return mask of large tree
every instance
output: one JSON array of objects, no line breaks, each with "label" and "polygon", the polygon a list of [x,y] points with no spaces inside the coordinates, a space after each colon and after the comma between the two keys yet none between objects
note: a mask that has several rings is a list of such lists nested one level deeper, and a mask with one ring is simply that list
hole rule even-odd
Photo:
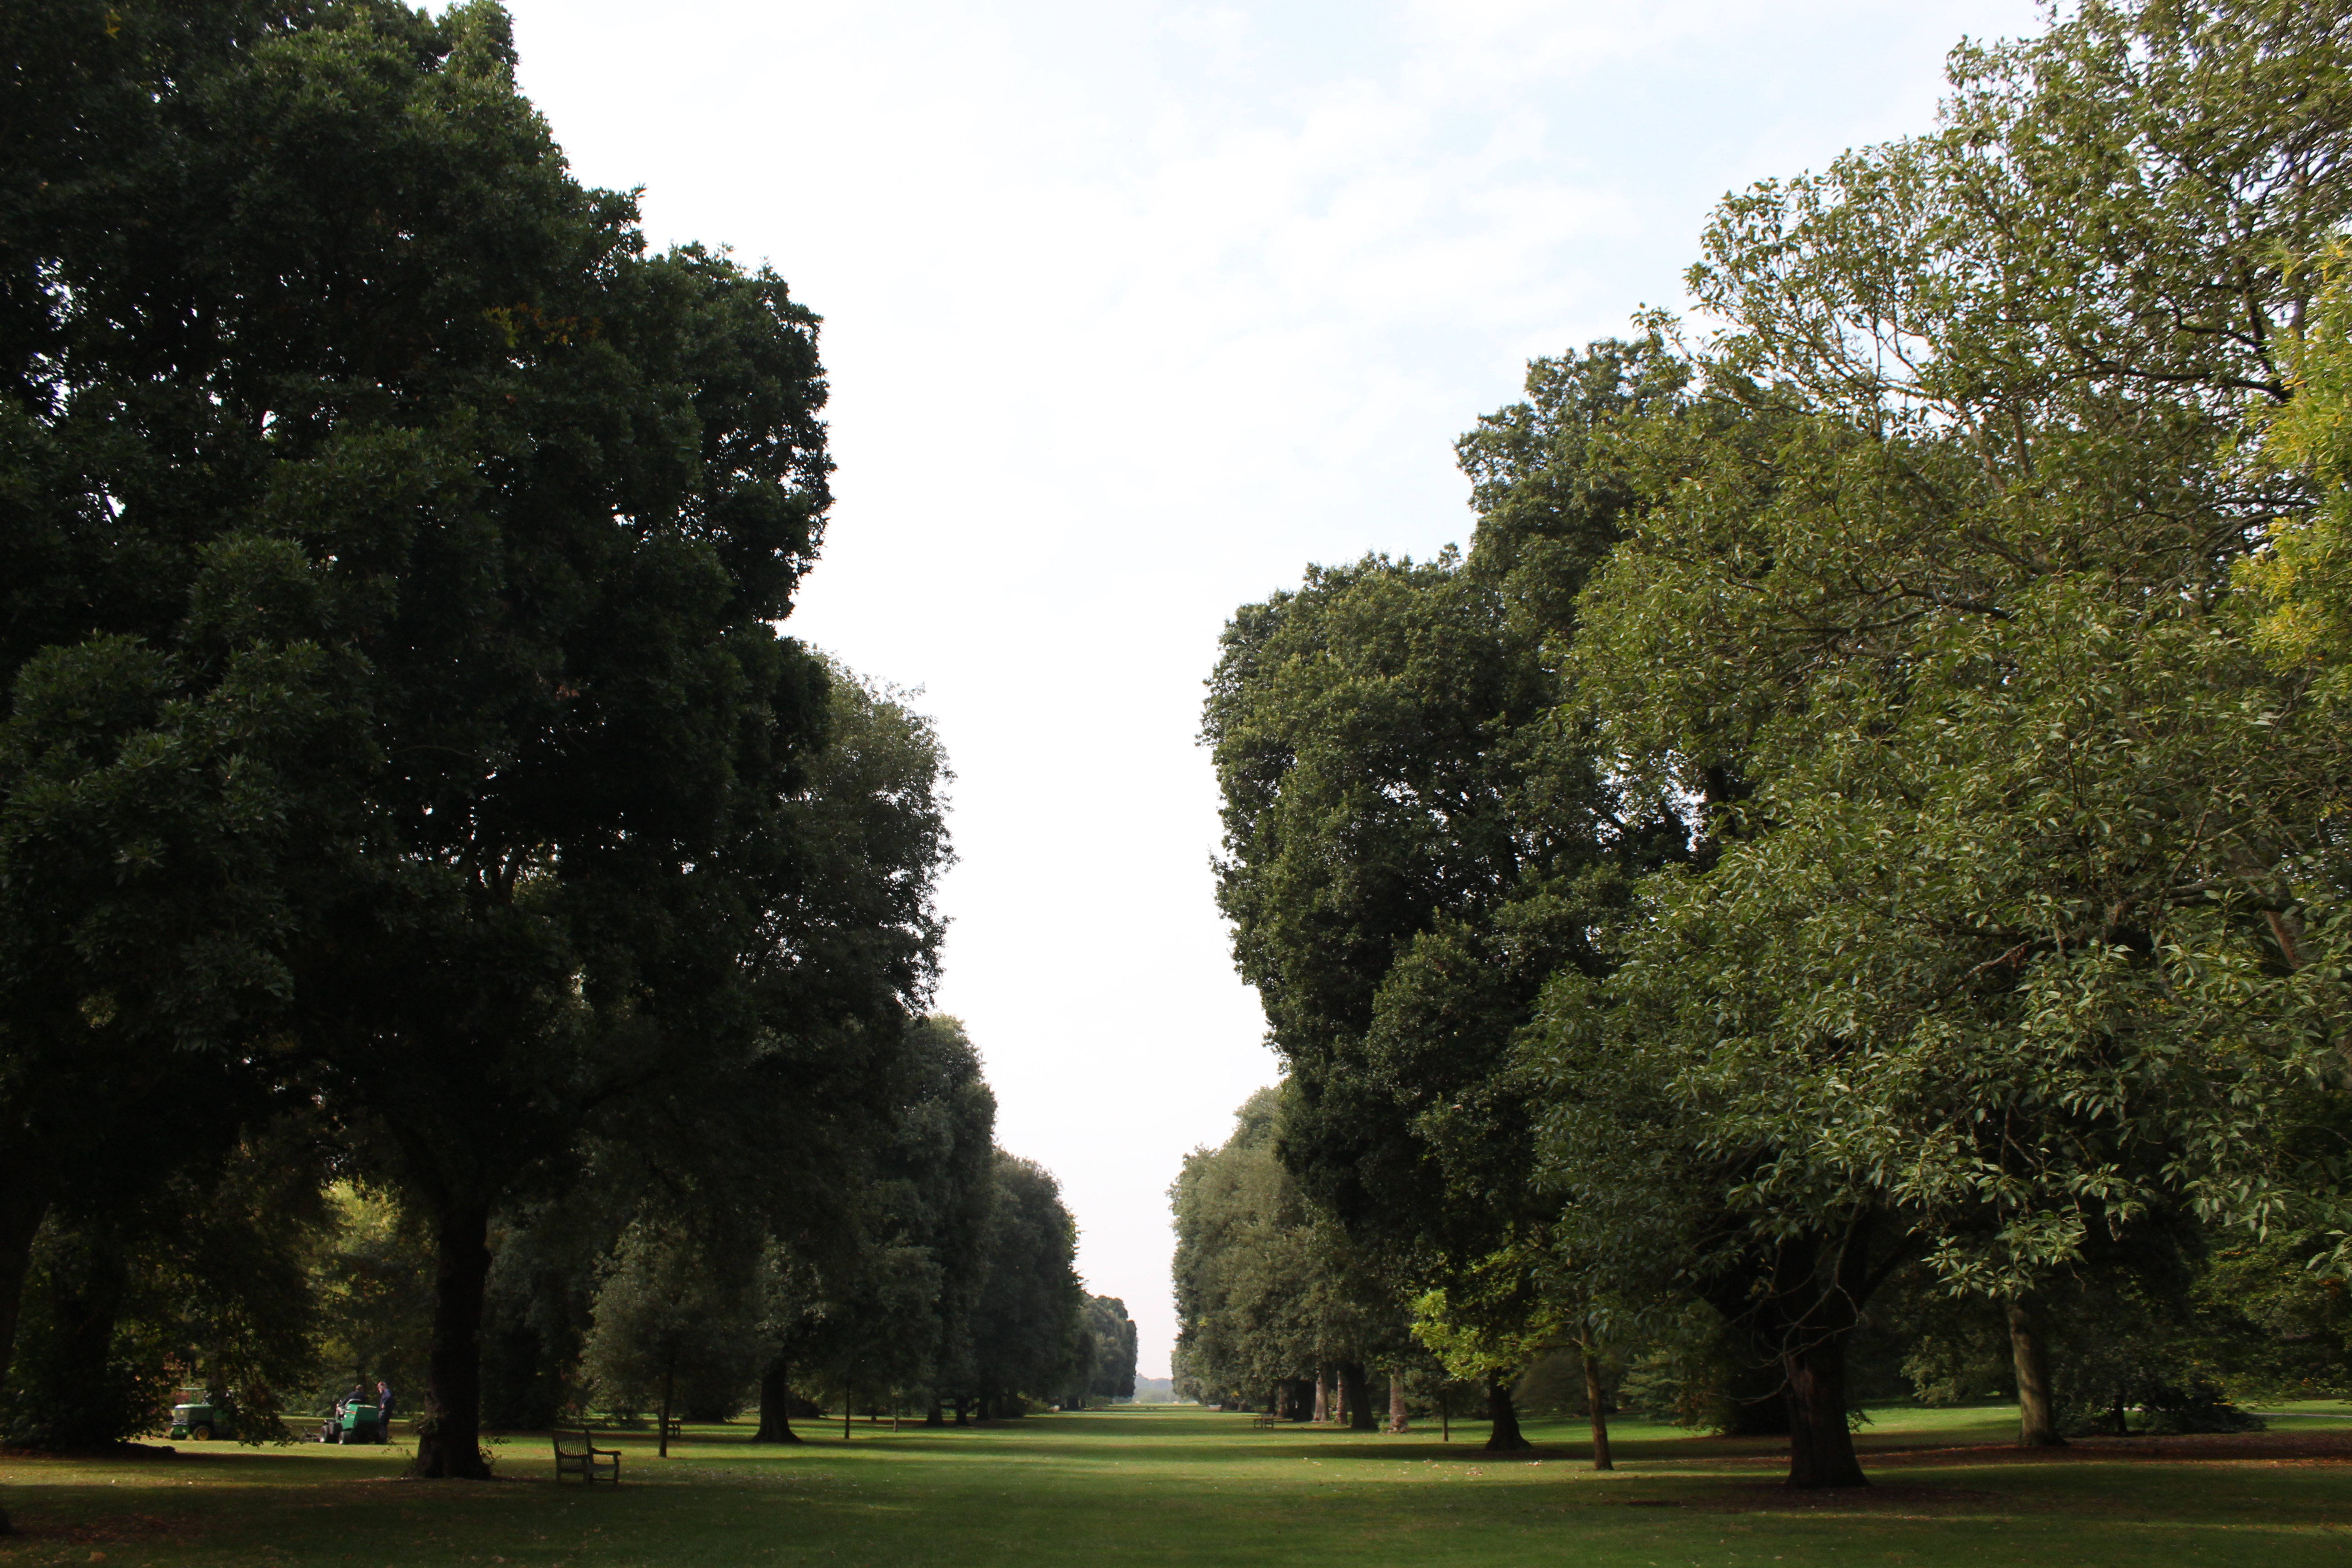
[{"label": "large tree", "polygon": [[[1575,594],[1616,539],[1634,493],[1597,447],[1609,428],[1678,395],[1681,367],[1650,341],[1597,343],[1584,356],[1532,366],[1527,400],[1487,419],[1460,445],[1482,516],[1469,557],[1311,569],[1300,588],[1244,609],[1228,627],[1203,725],[1224,793],[1225,847],[1219,885],[1241,972],[1257,989],[1290,1075],[1281,1150],[1304,1188],[1399,1302],[1451,1283],[1456,1310],[1524,1318],[1538,1308],[1532,1288],[1492,1289],[1506,1268],[1538,1258],[1549,1215],[1533,1183],[1532,1113],[1513,1051],[1548,979],[1561,969],[1596,974],[1605,962],[1593,939],[1636,870],[1682,851],[1684,826],[1673,812],[1629,813],[1595,760],[1586,727],[1560,721],[1559,655],[1573,642]],[[1496,1363],[1490,1384],[1496,1446],[1519,1442],[1507,1393],[1513,1369]],[[1488,1322],[1487,1343],[1523,1343],[1519,1326]]]},{"label": "large tree", "polygon": [[[433,1220],[441,1275],[420,1473],[478,1474],[476,1345],[490,1211],[527,1172],[562,1168],[593,1118],[673,1075],[761,1053],[758,990],[776,954],[764,923],[793,887],[793,767],[823,722],[823,670],[772,630],[814,552],[827,496],[814,320],[773,278],[696,249],[646,256],[628,197],[580,187],[515,82],[508,22],[493,5],[459,5],[438,18],[369,0],[318,10],[215,4],[83,7],[23,17],[26,69],[9,100],[7,305],[12,589],[12,664],[58,697],[13,710],[42,731],[19,756],[139,784],[146,832],[118,808],[120,843],[153,845],[147,890],[113,920],[90,895],[47,910],[80,966],[19,1017],[56,1017],[11,1057],[37,1086],[68,1020],[164,1045],[274,1030],[289,1050],[237,1058],[308,1076],[366,1161]],[[163,963],[137,984],[107,985],[107,952],[143,921]],[[47,829],[24,835],[70,892],[72,843]],[[11,1182],[6,1242],[39,1198]]]},{"label": "large tree", "polygon": [[[1710,854],[1651,881],[1612,978],[1562,983],[1549,1010],[1557,1100],[1555,1160],[1594,1258],[1625,1258],[1681,1236],[1686,1270],[1743,1318],[1785,1367],[1796,1430],[1792,1485],[1858,1484],[1843,1410],[1843,1349],[1874,1284],[1906,1256],[2009,1306],[2021,1387],[2042,1386],[2037,1298],[2095,1245],[2164,1229],[2179,1214],[2263,1224],[2314,1194],[2278,1137],[2331,1097],[2329,923],[2343,870],[2326,820],[2341,739],[2248,645],[2229,584],[2265,519],[2305,506],[2294,482],[2248,468],[2233,450],[2247,405],[2290,395],[2279,353],[2312,288],[2292,263],[2346,214],[2344,19],[2269,5],[2090,6],[2025,44],[1957,53],[1945,128],[1727,201],[1692,282],[1724,331],[1703,355],[1699,409],[1628,438],[1651,499],[1582,598],[1574,673],[1623,775],[1706,804]],[[1628,1200],[1641,1170],[1678,1173]],[[2025,1438],[2053,1435],[2029,1397]]]}]

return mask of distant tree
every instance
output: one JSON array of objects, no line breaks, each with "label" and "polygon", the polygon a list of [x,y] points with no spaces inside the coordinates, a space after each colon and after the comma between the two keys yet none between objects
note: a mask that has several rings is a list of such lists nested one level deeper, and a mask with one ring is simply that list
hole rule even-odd
[{"label": "distant tree", "polygon": [[323,1397],[340,1396],[355,1382],[388,1382],[399,1408],[413,1408],[425,1374],[434,1298],[431,1241],[415,1220],[384,1194],[340,1182],[325,1193],[331,1226],[314,1256],[310,1275],[319,1307],[320,1384],[315,1391]]},{"label": "distant tree", "polygon": [[[648,1215],[631,1226],[602,1274],[594,1301],[593,1322],[583,1351],[583,1373],[604,1408],[627,1416],[655,1411],[663,1421],[688,1411],[704,1419],[724,1419],[739,1409],[757,1371],[753,1278],[748,1261],[709,1246],[686,1225]],[[667,1431],[664,1426],[657,1452],[667,1455]]]},{"label": "distant tree", "polygon": [[1404,1318],[1389,1282],[1371,1268],[1345,1231],[1307,1200],[1276,1152],[1287,1099],[1281,1089],[1268,1088],[1241,1107],[1234,1132],[1221,1149],[1192,1153],[1171,1192],[1178,1239],[1174,1268],[1181,1377],[1190,1394],[1215,1403],[1260,1404],[1300,1420],[1310,1413],[1317,1384],[1336,1382],[1352,1426],[1369,1431],[1378,1425],[1368,1369],[1411,1353]]},{"label": "distant tree", "polygon": [[[1350,1269],[1380,1278],[1390,1351],[1404,1352],[1402,1303],[1436,1289],[1461,1312],[1537,1313],[1545,1292],[1534,1279],[1555,1208],[1536,1184],[1535,1084],[1522,1073],[1516,1047],[1553,975],[1603,973],[1611,962],[1600,942],[1641,872],[1686,853],[1687,828],[1676,814],[1622,795],[1582,726],[1559,721],[1560,655],[1575,642],[1577,595],[1622,535],[1640,485],[1617,461],[1612,433],[1685,397],[1685,371],[1654,334],[1530,365],[1527,399],[1487,417],[1458,447],[1481,517],[1470,556],[1310,568],[1300,586],[1239,611],[1226,630],[1203,721],[1225,801],[1219,893],[1243,973],[1259,991],[1290,1077],[1279,1150],[1309,1199],[1340,1226]],[[1510,1368],[1496,1365],[1491,1390],[1497,1446],[1517,1441],[1508,1408]],[[1528,1343],[1528,1323],[1496,1319],[1482,1336],[1493,1347]],[[1351,1356],[1340,1370],[1360,1384],[1364,1371]],[[1527,1276],[1499,1289],[1506,1267]]]},{"label": "distant tree", "polygon": [[795,1386],[815,1393],[852,1386],[867,1395],[914,1395],[929,1407],[926,1419],[940,1420],[937,1392],[970,1376],[971,1309],[985,1258],[984,1239],[994,1191],[993,1102],[974,1049],[955,1019],[932,1015],[908,1025],[888,1118],[858,1145],[838,1151],[843,1170],[855,1173],[835,1226],[823,1234],[772,1239],[763,1268],[760,1440],[793,1441],[788,1415]]},{"label": "distant tree", "polygon": [[1172,1271],[1178,1325],[1176,1353],[1179,1391],[1207,1403],[1283,1407],[1282,1389],[1316,1373],[1318,1336],[1310,1304],[1312,1215],[1275,1150],[1280,1118],[1280,1090],[1261,1089],[1237,1111],[1235,1130],[1221,1148],[1190,1153],[1170,1193],[1177,1238]]},{"label": "distant tree", "polygon": [[971,1385],[984,1416],[1019,1415],[1025,1400],[1048,1398],[1062,1386],[1071,1369],[1084,1320],[1086,1296],[1073,1267],[1077,1227],[1061,1200],[1055,1179],[1039,1165],[1000,1151],[996,1152],[993,1177],[995,1190],[982,1247],[984,1268],[972,1315],[973,1372]]},{"label": "distant tree", "polygon": [[1134,1398],[1138,1331],[1120,1299],[1090,1295],[1087,1301],[1087,1355],[1083,1393],[1089,1397],[1113,1401]]}]

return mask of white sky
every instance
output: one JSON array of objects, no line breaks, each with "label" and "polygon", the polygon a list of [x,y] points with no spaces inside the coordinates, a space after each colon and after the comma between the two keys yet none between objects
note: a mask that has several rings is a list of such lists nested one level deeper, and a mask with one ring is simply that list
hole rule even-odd
[{"label": "white sky", "polygon": [[1725,191],[1928,125],[1951,43],[2034,29],[2030,0],[1600,4],[1591,0],[1204,5],[1022,0],[846,5],[795,0],[513,0],[526,89],[587,182],[645,190],[653,241],[700,239],[772,264],[824,318],[837,498],[824,555],[789,627],[875,678],[923,688],[958,772],[944,1008],[968,1023],[1000,1099],[999,1141],[1054,1169],[1082,1229],[1079,1263],[1092,1290],[1122,1297],[1141,1329],[1140,1373],[1165,1376],[1173,1333],[1166,1189],[1187,1150],[1227,1136],[1233,1109],[1277,1073],[1255,997],[1234,975],[1207,868],[1217,837],[1214,783],[1194,735],[1219,629],[1236,605],[1296,582],[1305,563],[1466,543],[1472,524],[1450,442],[1479,415],[1516,397],[1526,360],[1617,331],[1642,303],[1675,306],[1706,211]]}]

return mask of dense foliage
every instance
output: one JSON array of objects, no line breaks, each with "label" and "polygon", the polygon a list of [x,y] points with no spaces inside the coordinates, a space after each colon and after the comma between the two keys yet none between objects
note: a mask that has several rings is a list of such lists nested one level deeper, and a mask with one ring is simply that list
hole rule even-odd
[{"label": "dense foliage", "polygon": [[[2224,1421],[2224,1384],[2259,1389],[2281,1361],[2263,1313],[2344,1274],[2347,915],[2342,695],[2345,300],[2338,235],[2352,214],[2352,9],[2236,0],[2206,5],[2084,4],[2026,42],[1957,50],[1940,128],[1726,199],[1689,278],[1707,334],[1652,317],[1637,337],[1530,367],[1528,401],[1486,418],[1460,447],[1480,517],[1469,555],[1322,570],[1231,623],[1204,726],[1227,800],[1223,903],[1290,1073],[1278,1152],[1304,1206],[1263,1236],[1263,1260],[1326,1222],[1372,1252],[1449,1365],[1508,1370],[1551,1346],[1582,1350],[1598,1409],[1604,1362],[1667,1358],[1784,1395],[1795,1485],[1859,1484],[1847,1422],[1852,1354],[1939,1299],[2000,1327],[2031,1444],[2093,1417]],[[2340,1323],[2301,1385],[2347,1384]],[[1245,1279],[1258,1267],[1224,1244],[1197,1279]],[[1204,1349],[1220,1333],[1213,1289],[1186,1317]]]},{"label": "dense foliage", "polygon": [[517,84],[509,21],[488,0],[427,12],[381,0],[68,4],[0,7],[11,76],[0,99],[0,1430],[10,1442],[89,1447],[154,1428],[176,1385],[211,1395],[254,1437],[352,1381],[393,1380],[417,1423],[419,1476],[484,1475],[481,1418],[543,1424],[600,1397],[611,1410],[776,1405],[798,1326],[829,1321],[845,1387],[1051,1398],[1076,1336],[1069,1220],[1042,1173],[1005,1177],[977,1056],[952,1022],[933,1017],[949,772],[928,720],[781,633],[831,504],[817,319],[775,274],[698,246],[650,252],[631,195],[582,186]]}]

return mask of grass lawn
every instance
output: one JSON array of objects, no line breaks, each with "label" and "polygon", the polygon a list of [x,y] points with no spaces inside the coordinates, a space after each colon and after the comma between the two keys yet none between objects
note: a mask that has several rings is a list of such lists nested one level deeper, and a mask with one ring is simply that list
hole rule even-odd
[{"label": "grass lawn", "polygon": [[1861,1439],[1876,1486],[1864,1493],[1790,1495],[1775,1486],[1782,1460],[1764,1441],[1694,1439],[1664,1426],[1623,1426],[1613,1476],[1587,1469],[1572,1426],[1534,1426],[1538,1455],[1496,1460],[1475,1447],[1482,1427],[1354,1438],[1319,1427],[1252,1431],[1244,1416],[1185,1409],[1049,1415],[967,1431],[857,1426],[853,1441],[813,1422],[808,1445],[781,1449],[745,1445],[742,1428],[699,1427],[663,1462],[643,1435],[627,1436],[620,1489],[557,1488],[545,1439],[514,1436],[498,1446],[498,1482],[398,1482],[402,1449],[182,1445],[178,1456],[83,1461],[0,1457],[0,1489],[25,1535],[0,1542],[0,1563],[220,1564],[794,1564],[1317,1563],[1378,1559],[1402,1563],[1635,1565],[1791,1563],[2261,1564],[2273,1568],[2352,1561],[2352,1410],[2315,1404],[2263,1434],[2214,1438],[2097,1440],[2050,1457],[2005,1449],[2014,1410],[1880,1411]]}]

